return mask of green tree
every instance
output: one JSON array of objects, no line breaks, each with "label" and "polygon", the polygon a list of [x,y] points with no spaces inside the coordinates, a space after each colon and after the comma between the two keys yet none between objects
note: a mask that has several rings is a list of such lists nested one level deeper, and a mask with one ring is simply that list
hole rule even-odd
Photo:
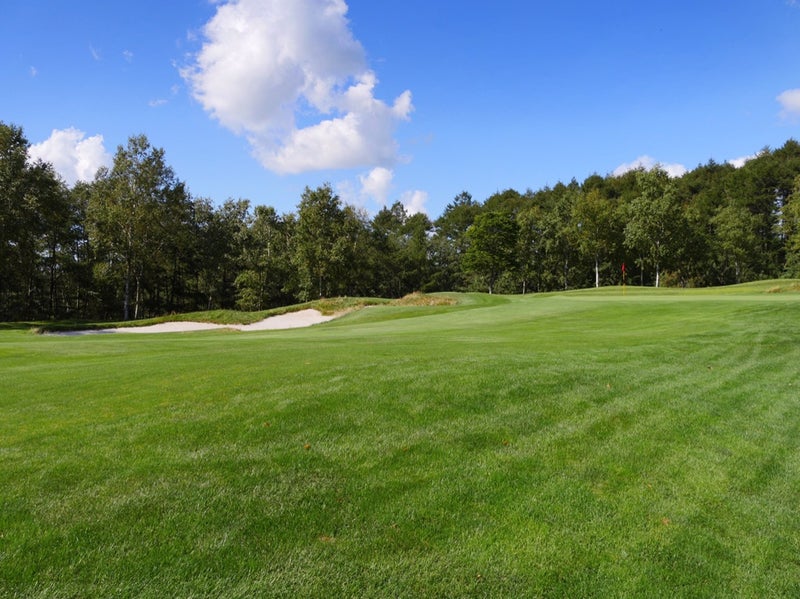
[{"label": "green tree", "polygon": [[430,276],[430,244],[429,235],[433,228],[433,224],[425,213],[416,213],[407,217],[401,229],[402,241],[400,252],[400,258],[403,295],[423,289]]},{"label": "green tree", "polygon": [[235,307],[236,297],[236,282],[242,266],[243,246],[247,237],[247,231],[252,222],[249,199],[228,199],[216,210],[210,200],[204,199],[195,201],[195,235],[196,239],[195,272],[197,292],[201,298],[201,306],[208,310],[216,308],[228,309]]},{"label": "green tree", "polygon": [[515,254],[517,244],[518,226],[513,214],[506,212],[491,211],[478,214],[466,234],[469,243],[465,255],[464,264],[467,270],[472,272],[485,280],[491,295],[497,281],[502,274],[514,268]]},{"label": "green tree", "polygon": [[749,259],[757,250],[759,241],[755,233],[757,227],[754,215],[743,206],[730,203],[719,209],[711,221],[715,234],[716,255],[720,258],[719,267],[723,272],[733,269],[733,282],[739,284],[753,274],[747,271]]},{"label": "green tree", "polygon": [[570,288],[574,273],[575,258],[577,246],[577,231],[573,217],[573,208],[581,194],[580,186],[573,179],[568,186],[560,182],[551,190],[546,190],[540,199],[543,203],[542,236],[544,252],[545,272],[548,288],[553,289],[560,288],[566,290]]},{"label": "green tree", "polygon": [[345,254],[346,244],[342,240],[345,218],[340,199],[333,191],[329,184],[325,184],[313,190],[307,187],[303,193],[298,208],[298,215],[295,239],[294,262],[298,272],[301,299],[307,300],[313,297],[324,297],[330,295],[334,287],[335,276],[340,273],[345,263]]},{"label": "green tree", "polygon": [[628,208],[624,242],[627,247],[638,252],[641,257],[638,261],[642,269],[647,265],[651,266],[655,273],[655,286],[659,288],[661,271],[675,255],[677,250],[675,243],[682,216],[680,207],[676,200],[676,186],[665,171],[659,168],[655,168],[650,171],[639,171],[637,178],[640,192],[638,197],[631,202]]},{"label": "green tree", "polygon": [[786,258],[785,273],[794,278],[800,277],[800,174],[798,174],[795,179],[793,190],[786,202],[784,213],[785,222],[784,227],[786,234]]},{"label": "green tree", "polygon": [[5,124],[0,120],[0,315],[5,319],[15,317],[23,313],[20,299],[24,294],[24,285],[20,276],[20,266],[24,258],[26,242],[22,238],[30,227],[31,214],[26,204],[27,178],[28,178],[27,155],[29,144],[20,127]]},{"label": "green tree", "polygon": [[390,207],[383,207],[372,219],[370,227],[373,241],[373,252],[372,260],[377,294],[384,297],[399,297],[404,293],[403,274],[403,266],[401,262],[401,253],[403,246],[403,229],[408,217],[403,204],[397,201]]},{"label": "green tree", "polygon": [[342,219],[340,233],[334,245],[334,256],[336,260],[333,264],[332,276],[329,294],[357,296],[372,294],[374,289],[374,278],[370,262],[370,255],[372,251],[372,240],[369,227],[370,219],[365,210],[346,205],[342,209]]},{"label": "green tree", "polygon": [[445,208],[444,212],[434,223],[434,235],[431,241],[431,251],[434,276],[428,287],[438,290],[459,290],[465,288],[466,284],[465,272],[463,261],[468,245],[467,231],[474,221],[477,215],[483,211],[482,206],[473,200],[472,195],[465,191],[456,196]]},{"label": "green tree", "polygon": [[542,257],[544,252],[543,245],[543,215],[541,207],[537,205],[533,205],[519,213],[516,218],[518,231],[517,246],[516,253],[517,272],[522,286],[522,293],[525,294],[534,280],[536,281],[536,291],[542,291]]},{"label": "green tree", "polygon": [[250,226],[242,230],[241,269],[235,280],[237,291],[237,307],[246,310],[261,310],[278,304],[285,296],[283,289],[284,283],[288,278],[289,262],[287,228],[283,219],[278,216],[273,207],[257,206],[254,212],[254,218]]},{"label": "green tree", "polygon": [[170,214],[172,201],[182,193],[183,187],[165,161],[163,149],[153,148],[144,134],[129,138],[127,147],[118,146],[111,169],[101,169],[95,180],[89,204],[90,238],[106,264],[105,272],[121,282],[122,312],[124,320],[140,317],[145,279],[152,275],[168,237],[164,232],[173,221]]},{"label": "green tree", "polygon": [[65,294],[71,286],[70,251],[78,214],[69,192],[50,164],[28,160],[29,145],[21,128],[0,122],[0,318],[29,318],[61,315],[66,308]]},{"label": "green tree", "polygon": [[390,207],[384,207],[373,218],[371,224],[373,243],[373,266],[375,273],[375,287],[378,294],[385,297],[398,297],[422,288],[428,276],[428,253],[429,247],[428,234],[433,225],[425,214],[419,213],[410,216],[403,205],[398,201]]},{"label": "green tree", "polygon": [[576,230],[576,236],[579,249],[593,259],[594,265],[594,283],[596,288],[600,286],[600,270],[601,262],[611,251],[614,244],[616,223],[614,205],[605,197],[597,187],[579,195],[572,209],[572,217]]},{"label": "green tree", "polygon": [[488,211],[505,212],[515,216],[527,206],[529,198],[513,189],[509,188],[501,192],[496,193],[488,197],[483,204],[483,210]]}]

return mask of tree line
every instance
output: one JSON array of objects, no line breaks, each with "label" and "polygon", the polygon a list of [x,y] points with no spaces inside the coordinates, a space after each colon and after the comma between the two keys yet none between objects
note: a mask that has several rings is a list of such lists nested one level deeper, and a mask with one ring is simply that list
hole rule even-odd
[{"label": "tree line", "polygon": [[509,189],[477,202],[467,191],[457,195],[434,221],[422,213],[409,214],[399,201],[373,215],[342,202],[329,184],[303,191],[295,212],[279,215],[272,206],[254,206],[246,199],[230,199],[218,206],[206,198],[193,198],[165,160],[164,149],[154,148],[143,134],[118,147],[111,168],[100,168],[94,179],[68,188],[48,163],[28,159],[29,144],[19,126],[0,124],[0,321],[51,318],[135,319],[174,312],[216,309],[259,310],[316,298],[342,295],[396,297],[415,291],[476,291],[526,293],[626,283],[641,285],[708,286],[800,275],[800,144],[791,139],[778,149],[764,149],[740,168],[710,161],[675,179],[659,168],[576,180],[525,192]]}]

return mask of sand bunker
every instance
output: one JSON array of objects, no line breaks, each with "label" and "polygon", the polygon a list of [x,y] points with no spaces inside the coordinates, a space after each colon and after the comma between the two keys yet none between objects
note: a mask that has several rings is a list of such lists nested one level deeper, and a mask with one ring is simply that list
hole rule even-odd
[{"label": "sand bunker", "polygon": [[76,331],[61,334],[74,335],[123,333],[140,334],[199,331],[225,328],[246,331],[279,330],[305,327],[329,321],[336,317],[335,315],[324,315],[316,309],[307,309],[271,317],[258,322],[246,325],[225,325],[197,322],[170,322],[138,327],[129,327]]}]

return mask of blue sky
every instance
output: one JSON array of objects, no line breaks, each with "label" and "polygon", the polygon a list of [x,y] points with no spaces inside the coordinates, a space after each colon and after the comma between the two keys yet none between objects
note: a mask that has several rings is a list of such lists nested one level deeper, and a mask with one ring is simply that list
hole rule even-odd
[{"label": "blue sky", "polygon": [[741,160],[766,146],[778,147],[790,138],[800,139],[800,1],[788,0],[633,2],[497,0],[491,3],[468,0],[228,0],[142,0],[138,2],[5,0],[0,25],[0,120],[22,126],[36,156],[52,161],[68,182],[90,177],[132,135],[145,133],[196,197],[209,197],[218,204],[230,197],[273,206],[280,212],[294,211],[304,187],[330,182],[344,200],[373,212],[396,199],[435,218],[461,190],[480,200],[510,187],[521,191],[658,162],[676,174],[710,160]]}]

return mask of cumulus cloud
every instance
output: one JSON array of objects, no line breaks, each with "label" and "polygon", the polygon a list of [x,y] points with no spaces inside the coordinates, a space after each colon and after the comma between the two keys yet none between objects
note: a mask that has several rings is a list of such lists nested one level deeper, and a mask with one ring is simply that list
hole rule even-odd
[{"label": "cumulus cloud", "polygon": [[665,171],[671,177],[675,178],[683,175],[689,171],[684,165],[678,164],[668,164],[659,162],[646,154],[637,158],[633,162],[621,164],[613,172],[613,176],[620,176],[632,170],[643,169],[647,171],[651,170],[656,167],[658,167]]},{"label": "cumulus cloud", "polygon": [[780,104],[782,108],[781,114],[785,119],[794,116],[800,116],[800,88],[787,90],[778,95],[776,99]]},{"label": "cumulus cloud", "polygon": [[359,177],[362,195],[372,199],[381,205],[385,205],[390,191],[394,174],[393,171],[384,167],[376,167],[368,173]]},{"label": "cumulus cloud", "polygon": [[410,216],[417,213],[428,213],[425,207],[428,197],[428,193],[424,191],[416,190],[404,192],[399,199]]},{"label": "cumulus cloud", "polygon": [[98,169],[103,166],[111,166],[112,158],[104,146],[104,140],[102,135],[95,135],[87,138],[84,132],[74,128],[68,128],[63,130],[53,130],[49,138],[41,143],[31,145],[29,149],[29,155],[32,160],[40,160],[51,163],[68,185],[72,186],[78,181],[89,181],[93,179]]},{"label": "cumulus cloud", "polygon": [[753,155],[749,155],[733,159],[728,160],[727,162],[737,169],[743,167],[745,163],[757,157],[754,153]]},{"label": "cumulus cloud", "polygon": [[391,165],[397,162],[398,148],[393,136],[397,123],[408,119],[413,109],[410,91],[404,92],[390,104],[375,97],[376,74],[367,68],[364,49],[351,33],[346,17],[347,6],[344,0],[233,0],[219,5],[216,14],[203,28],[204,43],[190,66],[180,71],[204,109],[228,129],[247,137],[256,157],[264,167],[279,173],[298,173],[316,170]]}]

